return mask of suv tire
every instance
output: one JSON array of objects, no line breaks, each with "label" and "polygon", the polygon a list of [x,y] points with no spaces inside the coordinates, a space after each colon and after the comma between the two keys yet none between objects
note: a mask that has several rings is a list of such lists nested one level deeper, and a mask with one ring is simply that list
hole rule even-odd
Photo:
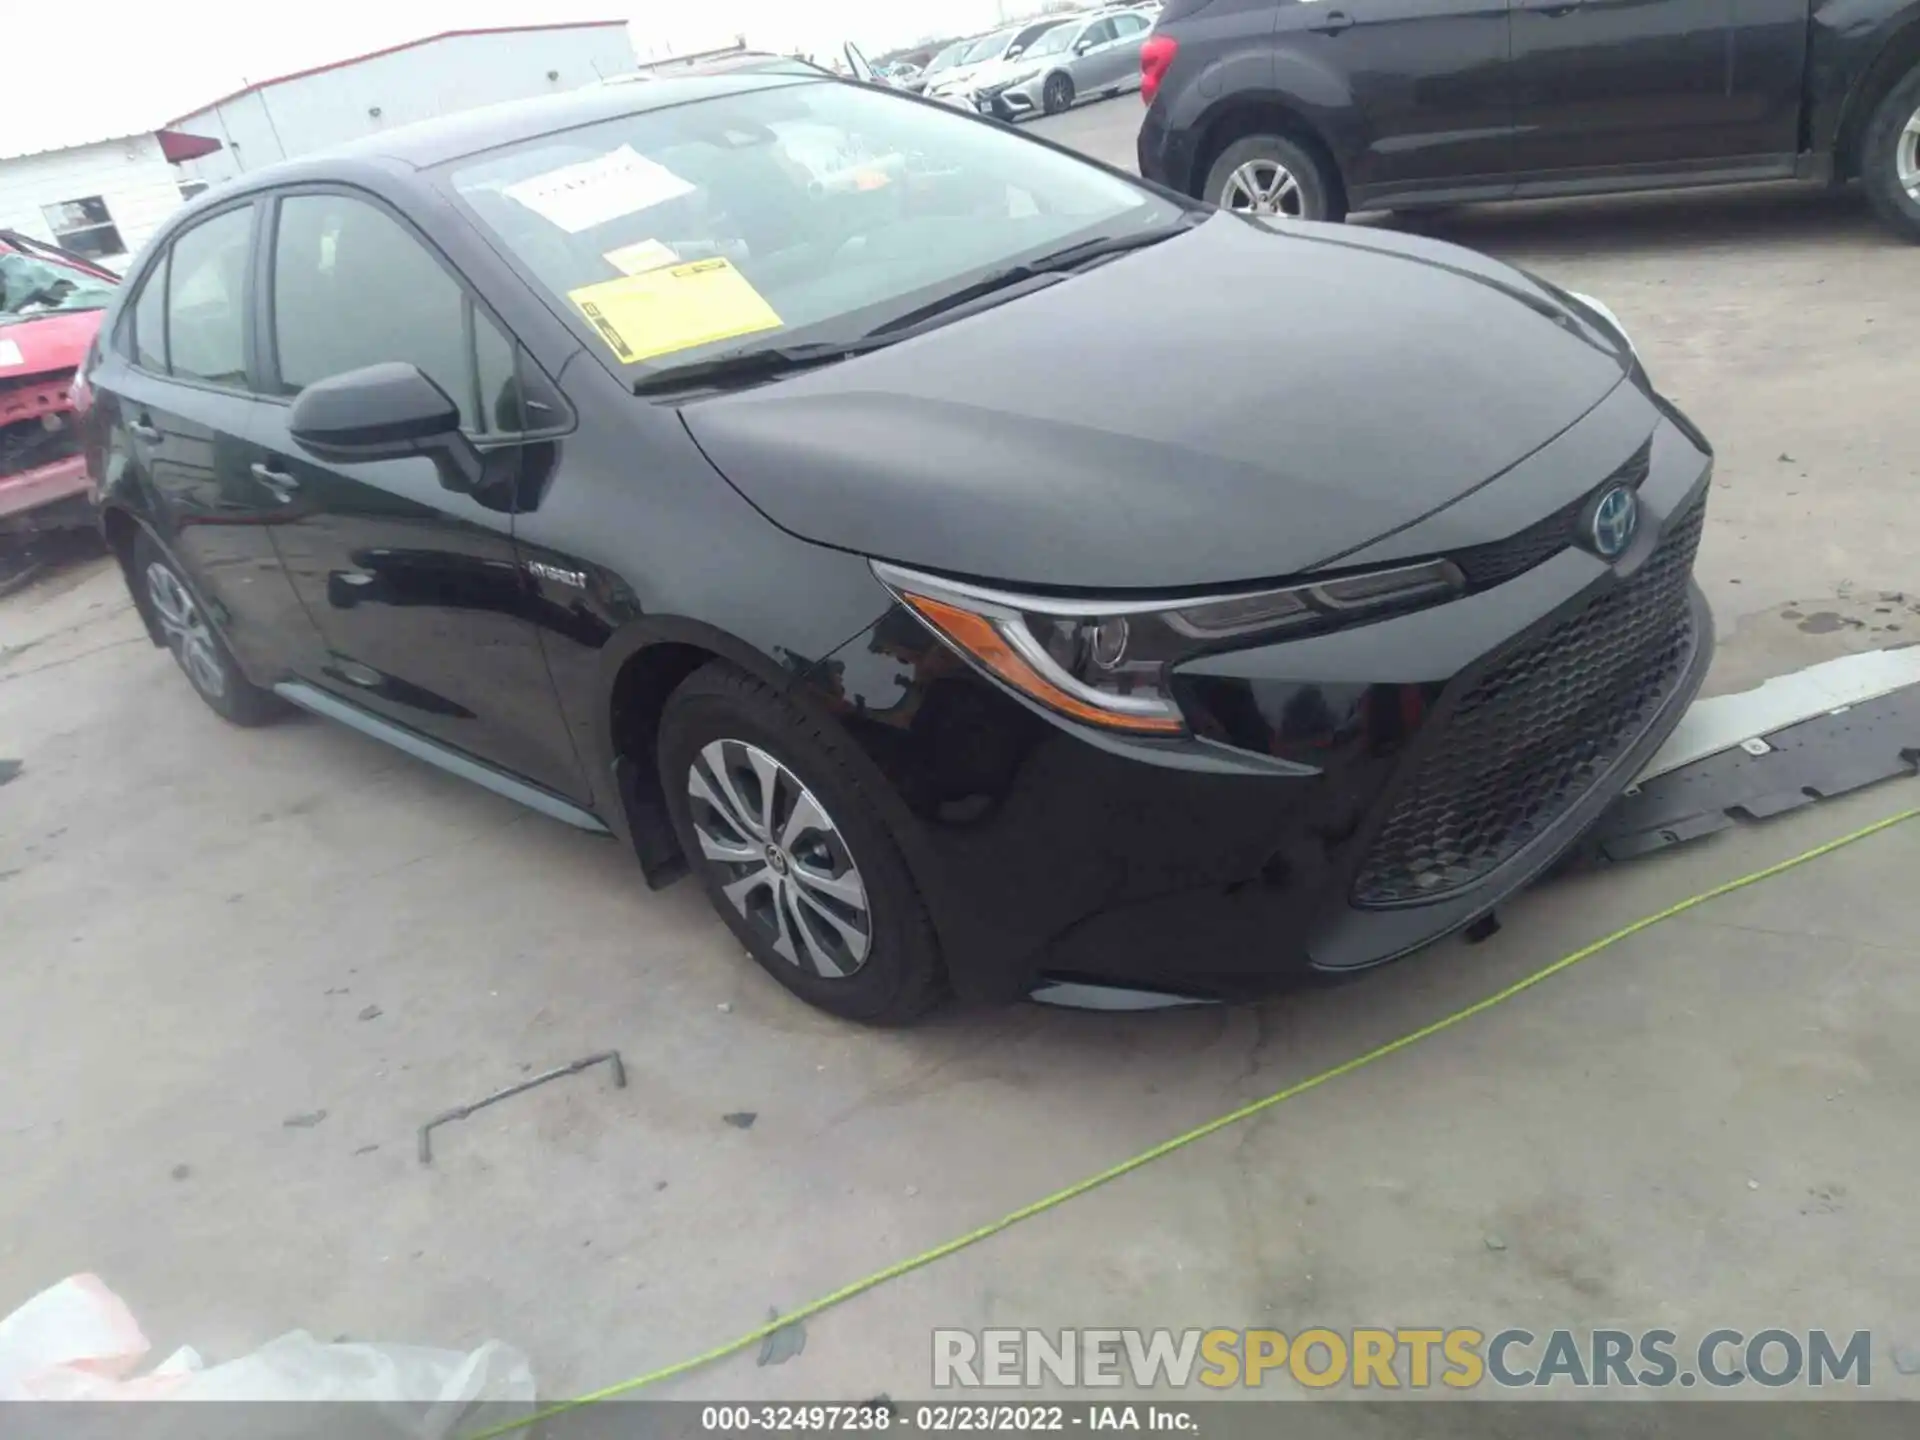
[{"label": "suv tire", "polygon": [[1909,240],[1920,241],[1920,66],[1916,66],[1885,96],[1875,110],[1862,137],[1858,166],[1864,189],[1878,217]]},{"label": "suv tire", "polygon": [[1217,157],[1208,173],[1202,198],[1224,209],[1289,218],[1338,222],[1345,217],[1345,205],[1337,177],[1312,149],[1289,137],[1277,134],[1256,134],[1236,140]]}]

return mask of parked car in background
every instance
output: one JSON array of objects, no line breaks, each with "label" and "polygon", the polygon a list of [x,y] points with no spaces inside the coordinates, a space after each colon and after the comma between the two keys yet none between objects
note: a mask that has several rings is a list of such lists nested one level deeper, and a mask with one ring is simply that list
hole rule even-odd
[{"label": "parked car in background", "polygon": [[973,105],[972,95],[979,76],[990,72],[1001,63],[1019,58],[1032,43],[1062,23],[1059,16],[1052,16],[995,32],[974,42],[964,54],[959,63],[925,91],[931,97],[964,107]]},{"label": "parked car in background", "polygon": [[949,44],[934,55],[914,78],[907,82],[904,88],[914,93],[925,93],[931,86],[947,76],[957,66],[978,37],[969,37]]},{"label": "parked car in background", "polygon": [[1235,211],[1337,221],[1348,211],[1794,179],[1828,183],[1857,179],[1883,220],[1920,241],[1920,0],[1754,0],[1732,7],[1695,0],[1516,0],[1508,6],[1451,0],[1168,0],[1141,57],[1146,114],[1136,147],[1142,175]]},{"label": "parked car in background", "polygon": [[1037,113],[1056,114],[1088,96],[1109,96],[1140,85],[1140,54],[1153,21],[1142,10],[1128,7],[1058,24],[1040,36],[1018,56],[1011,55],[973,77],[974,101],[980,110],[1010,121]]},{"label": "parked car in background", "polygon": [[[168,220],[146,244],[93,348],[86,442],[106,532],[148,632],[215,712],[244,725],[302,705],[584,830],[620,836],[655,886],[691,871],[751,958],[809,1004],[864,1022],[906,1022],[949,992],[1006,1000],[1065,978],[1159,997],[1221,995],[1385,961],[1475,921],[1558,858],[1624,787],[1685,711],[1713,654],[1710,614],[1691,577],[1713,470],[1707,441],[1651,383],[1605,308],[1473,252],[1376,229],[1318,232],[1220,213],[1018,133],[883,89],[794,74],[743,71],[588,89],[450,116],[244,175]],[[818,184],[814,156],[863,157],[857,184]],[[1250,296],[1285,327],[1246,324]]]},{"label": "parked car in background", "polygon": [[120,283],[118,275],[78,255],[14,231],[0,229],[0,533],[91,525],[88,482],[72,392],[78,368]]}]

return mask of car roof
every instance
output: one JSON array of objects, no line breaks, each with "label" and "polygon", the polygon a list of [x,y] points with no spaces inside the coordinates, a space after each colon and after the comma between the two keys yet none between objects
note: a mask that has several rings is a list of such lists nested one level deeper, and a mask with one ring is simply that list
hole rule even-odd
[{"label": "car roof", "polygon": [[743,67],[722,73],[677,73],[645,83],[605,85],[483,107],[387,130],[249,174],[248,180],[266,181],[276,176],[310,173],[320,161],[351,158],[395,160],[416,168],[428,168],[467,155],[606,120],[785,86],[839,82],[826,71],[815,76]]}]

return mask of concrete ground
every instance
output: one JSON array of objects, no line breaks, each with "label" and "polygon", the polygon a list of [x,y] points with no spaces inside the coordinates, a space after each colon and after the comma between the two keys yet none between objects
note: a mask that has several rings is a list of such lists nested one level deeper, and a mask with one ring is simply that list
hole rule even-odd
[{"label": "concrete ground", "polygon": [[[1646,861],[1554,883],[1522,897],[1486,944],[1451,943],[1353,984],[1250,1007],[1122,1018],[1017,1008],[948,1015],[909,1033],[866,1033],[813,1016],[747,963],[691,886],[651,895],[621,852],[316,720],[241,733],[218,722],[141,632],[104,563],[0,601],[0,756],[24,760],[0,807],[0,1313],[71,1271],[94,1270],[126,1295],[156,1343],[230,1357],[286,1330],[461,1347],[498,1336],[530,1352],[544,1395],[574,1394],[683,1357],[1218,1114],[1434,1019],[1647,912],[1915,803],[1920,787],[1900,781]],[[803,1353],[763,1368],[751,1352],[673,1383],[680,1396],[925,1396],[934,1325],[1479,1325],[1874,1329],[1876,1393],[1920,1393],[1889,1359],[1920,1339],[1920,1240],[1911,1223],[1920,1081],[1920,821],[1645,931],[1487,1014],[808,1323]],[[1653,374],[1720,445],[1720,467],[1699,571],[1723,634],[1713,685],[1734,689],[1848,650],[1903,642],[1920,626],[1911,336],[1920,329],[1916,252],[1880,232],[1854,200],[1786,191],[1457,211],[1426,226],[1604,298],[1634,331]],[[595,1070],[439,1130],[431,1169],[413,1157],[423,1119],[536,1071],[609,1046],[625,1054],[631,1084],[618,1092]],[[1045,123],[1075,144],[1124,159],[1139,106],[1131,96]]]}]

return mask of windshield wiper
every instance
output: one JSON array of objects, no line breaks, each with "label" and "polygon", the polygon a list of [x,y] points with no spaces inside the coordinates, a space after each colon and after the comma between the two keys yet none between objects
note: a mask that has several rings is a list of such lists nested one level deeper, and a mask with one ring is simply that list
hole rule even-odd
[{"label": "windshield wiper", "polygon": [[819,342],[738,351],[679,366],[635,379],[631,387],[635,395],[657,394],[715,384],[771,378],[827,364],[880,347],[898,337],[879,339],[864,338],[846,342]]},{"label": "windshield wiper", "polygon": [[1185,232],[1207,218],[1207,212],[1192,212],[1174,223],[1125,234],[1096,237],[1007,267],[893,319],[853,340],[816,342],[736,351],[637,378],[631,383],[634,395],[660,394],[712,385],[770,379],[839,361],[896,343],[932,326],[930,322],[958,318],[957,313],[1000,300],[1033,283],[1051,284],[1071,271],[1095,261],[1156,244]]},{"label": "windshield wiper", "polygon": [[869,338],[884,336],[904,337],[902,333],[916,330],[929,320],[949,315],[980,300],[1044,276],[1062,275],[1091,263],[1134,250],[1146,248],[1183,234],[1208,218],[1208,212],[1185,213],[1177,222],[1128,233],[1096,237],[995,271],[928,304],[897,316],[869,332]]}]

